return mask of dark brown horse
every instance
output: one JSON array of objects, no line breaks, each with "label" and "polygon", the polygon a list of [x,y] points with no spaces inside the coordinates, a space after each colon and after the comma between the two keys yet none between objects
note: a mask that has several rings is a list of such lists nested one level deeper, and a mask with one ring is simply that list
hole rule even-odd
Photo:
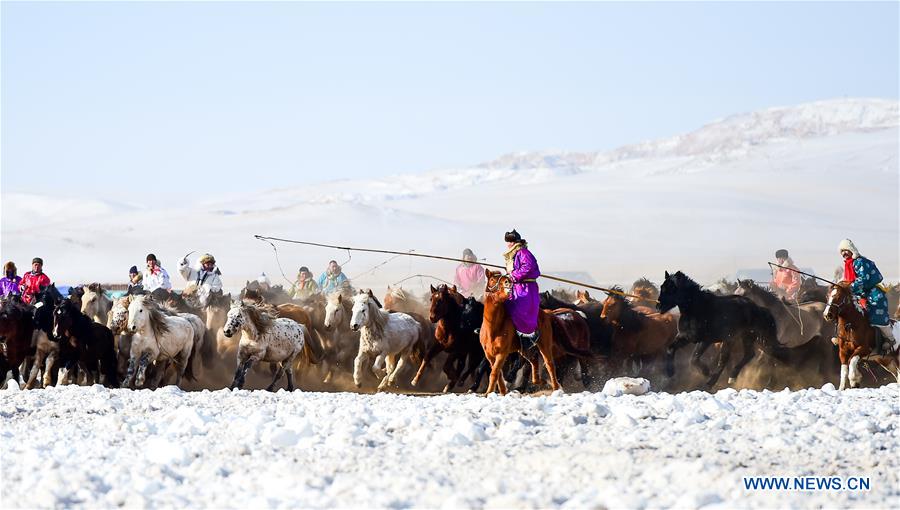
[{"label": "dark brown horse", "polygon": [[[896,340],[887,353],[877,354],[877,342],[881,342],[881,335],[857,307],[849,287],[849,282],[843,281],[830,287],[824,314],[827,321],[837,321],[836,335],[841,366],[840,390],[845,390],[848,380],[851,388],[857,387],[863,379],[858,367],[859,360],[872,360],[881,365],[900,381],[900,351]],[[896,337],[900,328],[894,327]]]},{"label": "dark brown horse", "polygon": [[[0,337],[7,365],[11,369],[17,385],[20,377],[19,367],[26,358],[35,355],[35,349],[32,343],[32,336],[34,329],[33,308],[22,302],[18,296],[14,296],[4,302],[0,310]],[[1,375],[5,382],[6,371]]]},{"label": "dark brown horse", "polygon": [[[613,346],[611,359],[618,362],[632,361],[634,363],[654,360],[664,355],[666,348],[674,342],[677,331],[677,319],[670,314],[653,313],[649,314],[636,310],[632,303],[623,296],[614,292],[609,294],[604,302],[601,317],[609,321],[614,326],[615,330],[612,341]],[[613,287],[613,291],[623,292],[619,287]]]},{"label": "dark brown horse", "polygon": [[[436,341],[426,353],[416,375],[411,383],[415,387],[434,356],[441,352],[447,352],[447,357],[441,369],[449,381],[442,391],[447,392],[467,379],[485,358],[483,350],[474,331],[463,329],[462,313],[466,299],[457,290],[456,286],[449,287],[443,284],[438,287],[431,286],[431,303],[429,315],[431,322],[437,325],[434,336]],[[476,387],[480,382],[480,375],[475,382]]]}]

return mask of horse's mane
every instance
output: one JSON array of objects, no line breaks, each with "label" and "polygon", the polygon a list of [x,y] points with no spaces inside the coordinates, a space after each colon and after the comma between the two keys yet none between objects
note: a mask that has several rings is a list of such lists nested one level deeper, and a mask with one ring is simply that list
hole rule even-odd
[{"label": "horse's mane", "polygon": [[209,300],[207,304],[208,308],[226,308],[230,307],[231,299],[231,294],[226,294],[221,290],[219,291],[211,291],[210,294]]},{"label": "horse's mane", "polygon": [[135,298],[135,301],[142,300],[142,304],[148,312],[149,323],[152,331],[157,338],[163,336],[169,332],[169,326],[166,320],[166,315],[161,308],[159,304],[151,299],[142,296]]},{"label": "horse's mane", "polygon": [[738,280],[737,284],[740,289],[742,287],[748,290],[757,292],[762,298],[774,301],[781,301],[780,297],[770,290],[757,284],[755,281],[749,279],[747,280]]},{"label": "horse's mane", "polygon": [[261,306],[250,304],[244,304],[242,307],[246,313],[249,320],[255,328],[259,336],[266,334],[274,324],[274,320],[277,316],[277,310],[269,306]]},{"label": "horse's mane", "polygon": [[380,338],[384,338],[384,331],[388,317],[388,313],[382,311],[374,297],[366,293],[354,296],[354,303],[360,302],[365,298],[365,303],[368,308],[367,312],[369,316],[369,322],[368,326],[373,332],[375,337]]},{"label": "horse's mane", "polygon": [[646,299],[653,299],[654,294],[658,295],[659,291],[658,287],[646,277],[642,277],[633,283],[631,293]]},{"label": "horse's mane", "polygon": [[102,294],[103,290],[101,284],[96,282],[88,285],[87,290],[97,294]]},{"label": "horse's mane", "polygon": [[[695,281],[680,271],[678,271],[673,275],[679,287],[694,291],[701,292],[708,292],[703,289],[700,284]],[[725,282],[724,278],[720,281]]]},{"label": "horse's mane", "polygon": [[633,331],[637,331],[641,329],[641,324],[640,320],[646,316],[635,310],[632,302],[620,293],[624,293],[624,289],[616,284],[609,289],[614,292],[608,294],[609,297],[615,301],[621,303],[623,307],[622,314],[618,322],[622,329],[629,332]]}]

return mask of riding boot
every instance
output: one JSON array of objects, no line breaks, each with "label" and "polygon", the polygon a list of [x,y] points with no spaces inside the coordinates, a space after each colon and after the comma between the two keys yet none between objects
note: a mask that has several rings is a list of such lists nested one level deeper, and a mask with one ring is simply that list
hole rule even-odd
[{"label": "riding boot", "polygon": [[527,334],[517,331],[516,332],[520,340],[523,352],[527,352],[535,348],[540,338],[540,330],[536,329],[533,333]]},{"label": "riding boot", "polygon": [[886,355],[893,351],[896,340],[893,335],[891,324],[881,326],[876,326],[881,333],[881,345],[878,346],[880,350],[879,354]]}]

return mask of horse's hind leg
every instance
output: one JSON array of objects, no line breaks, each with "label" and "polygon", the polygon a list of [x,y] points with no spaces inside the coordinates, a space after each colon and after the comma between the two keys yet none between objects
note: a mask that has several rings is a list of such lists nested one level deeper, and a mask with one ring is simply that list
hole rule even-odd
[{"label": "horse's hind leg", "polygon": [[272,383],[267,387],[267,391],[274,391],[275,387],[277,383],[286,371],[286,365],[291,366],[292,371],[292,365],[293,357],[292,357],[280,363],[271,363],[272,366],[277,366]]},{"label": "horse's hind leg", "polygon": [[740,359],[731,370],[728,381],[729,385],[734,384],[737,377],[746,364],[750,362],[755,357],[755,348],[754,339],[751,337],[745,337],[743,344],[743,352]]},{"label": "horse's hind leg", "polygon": [[385,374],[380,384],[378,385],[377,390],[383,390],[393,383],[392,376],[395,372],[397,367],[399,364],[397,359],[398,355],[389,355],[383,356],[385,363]]},{"label": "horse's hind leg", "polygon": [[31,368],[28,380],[25,386],[26,389],[32,389],[36,383],[39,373],[44,365],[47,357],[47,352],[38,350],[36,354],[35,361]]},{"label": "horse's hind leg", "polygon": [[[703,362],[701,358],[713,343],[711,342],[702,341],[697,344],[691,356],[690,362],[692,366],[699,370],[704,377],[708,377],[710,373],[709,367]],[[723,342],[722,350],[726,349]],[[721,357],[721,351],[720,352]]]},{"label": "horse's hind leg", "polygon": [[[549,376],[552,390],[556,390],[561,387],[557,378],[556,370],[554,362],[552,358],[551,345],[546,348],[539,349]],[[539,372],[540,368],[537,364],[532,364],[532,369]]]},{"label": "horse's hind leg", "polygon": [[719,354],[716,368],[707,381],[705,386],[707,390],[711,389],[718,380],[721,374],[724,370],[729,360],[733,344],[727,341],[722,343]]},{"label": "horse's hind leg", "polygon": [[490,364],[486,358],[481,358],[478,364],[473,376],[474,380],[472,385],[467,392],[473,393],[477,391],[483,378],[485,374],[490,368]]}]

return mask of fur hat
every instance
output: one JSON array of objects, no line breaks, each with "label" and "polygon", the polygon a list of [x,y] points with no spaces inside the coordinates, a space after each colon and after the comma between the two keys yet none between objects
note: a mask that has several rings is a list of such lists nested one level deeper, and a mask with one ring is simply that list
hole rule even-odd
[{"label": "fur hat", "polygon": [[299,267],[298,274],[301,273],[305,272],[311,274],[310,270],[305,266]]},{"label": "fur hat", "polygon": [[140,274],[138,270],[136,264],[129,269],[129,275]]},{"label": "fur hat", "polygon": [[505,242],[512,242],[516,243],[524,241],[523,240],[520,234],[514,229],[513,230],[505,233],[504,238]]},{"label": "fur hat", "polygon": [[207,253],[203,255],[202,255],[199,260],[200,264],[204,264],[208,262],[210,262],[214,264],[216,263],[215,259],[212,254]]},{"label": "fur hat", "polygon": [[41,264],[42,266],[44,263],[41,257],[36,257],[32,259],[32,264],[37,263]]},{"label": "fur hat", "polygon": [[151,253],[146,256],[146,260],[144,261],[150,261],[152,260],[158,264],[159,261],[155,255],[156,254]]},{"label": "fur hat", "polygon": [[786,259],[789,257],[788,250],[784,249],[780,249],[775,252],[775,255],[776,259],[781,258]]},{"label": "fur hat", "polygon": [[857,259],[860,255],[859,251],[854,244],[850,239],[843,239],[839,244],[838,248],[839,252],[846,250],[852,252],[852,259]]},{"label": "fur hat", "polygon": [[17,271],[17,268],[13,261],[9,261],[4,264],[3,269],[4,277],[8,272],[12,271],[14,273],[18,272]]}]

